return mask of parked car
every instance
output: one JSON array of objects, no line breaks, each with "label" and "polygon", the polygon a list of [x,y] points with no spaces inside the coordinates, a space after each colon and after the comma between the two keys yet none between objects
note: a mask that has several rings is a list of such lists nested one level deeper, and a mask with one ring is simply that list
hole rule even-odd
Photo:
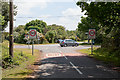
[{"label": "parked car", "polygon": [[58,43],[61,43],[63,40],[62,39],[58,39]]},{"label": "parked car", "polygon": [[61,40],[60,45],[61,47],[72,46],[77,46],[75,47],[80,46],[78,45],[80,44],[75,41],[71,39],[66,39],[62,41]]}]

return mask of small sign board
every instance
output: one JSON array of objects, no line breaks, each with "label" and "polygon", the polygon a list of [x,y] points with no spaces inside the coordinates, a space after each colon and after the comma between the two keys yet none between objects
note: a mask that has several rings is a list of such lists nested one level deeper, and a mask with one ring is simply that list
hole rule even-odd
[{"label": "small sign board", "polygon": [[29,35],[27,34],[26,33],[25,38],[28,39]]},{"label": "small sign board", "polygon": [[37,34],[36,29],[30,29],[29,34],[29,39],[36,39],[37,38]]},{"label": "small sign board", "polygon": [[40,40],[40,36],[36,37],[39,39],[37,40]]},{"label": "small sign board", "polygon": [[89,29],[89,39],[95,39],[95,29]]}]

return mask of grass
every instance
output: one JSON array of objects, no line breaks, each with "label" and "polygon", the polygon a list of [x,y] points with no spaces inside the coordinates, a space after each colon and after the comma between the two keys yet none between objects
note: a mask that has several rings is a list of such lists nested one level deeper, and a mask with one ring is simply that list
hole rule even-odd
[{"label": "grass", "polygon": [[87,54],[89,56],[96,58],[98,60],[104,61],[105,63],[110,65],[113,66],[120,66],[120,62],[118,61],[120,61],[119,57],[114,55],[114,53],[112,54],[109,53],[107,49],[100,48],[96,48],[94,47],[93,55],[91,55],[91,49],[90,48],[88,49],[82,49],[78,51],[85,54]]},{"label": "grass", "polygon": [[[15,65],[10,66],[12,65],[8,65],[8,67],[7,68],[3,68],[2,71],[2,78],[23,78],[27,76],[29,74],[33,72],[34,71],[27,67],[33,64],[35,62],[36,58],[40,56],[39,51],[40,50],[34,50],[34,54],[32,57],[32,53],[31,49],[14,49],[14,54],[13,63],[11,63]],[[6,41],[2,44],[3,46],[2,56],[3,62],[5,58],[6,58],[8,54],[8,41]],[[7,63],[6,61],[5,63]]]}]

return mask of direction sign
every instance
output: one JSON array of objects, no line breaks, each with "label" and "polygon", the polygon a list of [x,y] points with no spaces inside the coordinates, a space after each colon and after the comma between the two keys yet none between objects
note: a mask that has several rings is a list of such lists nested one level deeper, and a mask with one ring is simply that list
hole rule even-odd
[{"label": "direction sign", "polygon": [[95,29],[89,29],[89,39],[95,39]]},{"label": "direction sign", "polygon": [[37,35],[36,33],[37,33],[35,29],[30,29],[29,34],[29,38],[32,39],[36,39]]}]

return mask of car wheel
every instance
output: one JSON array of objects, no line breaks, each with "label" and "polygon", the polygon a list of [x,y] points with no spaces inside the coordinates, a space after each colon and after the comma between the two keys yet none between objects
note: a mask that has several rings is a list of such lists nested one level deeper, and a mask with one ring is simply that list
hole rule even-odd
[{"label": "car wheel", "polygon": [[63,47],[62,44],[61,47]]},{"label": "car wheel", "polygon": [[67,47],[67,44],[63,45],[66,47]]},{"label": "car wheel", "polygon": [[76,48],[78,45],[79,44],[75,44]]}]

